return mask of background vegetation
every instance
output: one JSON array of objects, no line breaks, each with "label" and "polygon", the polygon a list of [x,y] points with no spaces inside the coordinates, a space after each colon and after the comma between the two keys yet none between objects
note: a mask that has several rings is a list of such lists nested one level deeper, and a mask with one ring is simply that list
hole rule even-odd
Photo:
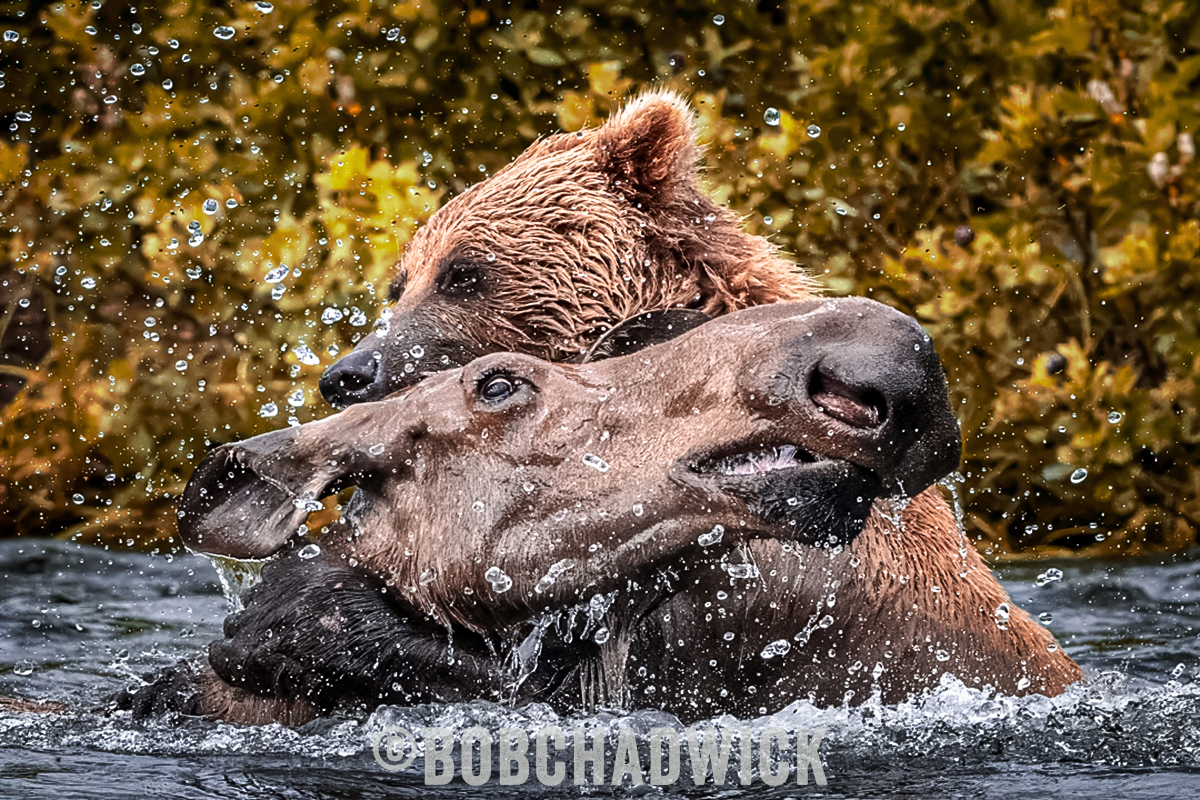
[{"label": "background vegetation", "polygon": [[45,305],[53,346],[36,368],[14,350],[0,364],[0,377],[28,385],[0,414],[0,532],[77,537],[132,546],[162,546],[173,533],[173,499],[209,446],[330,413],[315,390],[320,371],[368,330],[381,308],[388,273],[415,227],[451,195],[504,165],[539,135],[599,122],[630,92],[664,81],[688,92],[699,106],[711,192],[823,279],[832,293],[867,294],[918,316],[937,339],[967,442],[960,493],[971,531],[989,553],[1178,551],[1195,543],[1200,519],[1199,200],[1192,133],[1200,120],[1200,5],[1186,0],[1033,0],[889,3],[700,1],[651,4],[585,0],[569,4],[456,2],[100,2],[0,3],[0,270],[0,324],[13,333]]}]

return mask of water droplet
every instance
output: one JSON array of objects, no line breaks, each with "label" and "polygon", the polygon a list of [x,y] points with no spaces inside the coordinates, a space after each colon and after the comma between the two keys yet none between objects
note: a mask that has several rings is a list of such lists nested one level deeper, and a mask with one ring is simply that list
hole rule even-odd
[{"label": "water droplet", "polygon": [[371,445],[368,449],[369,454],[375,456],[381,455],[385,449],[385,445],[382,443],[378,443]]},{"label": "water droplet", "polygon": [[492,590],[498,593],[502,593],[507,591],[512,587],[513,583],[512,579],[500,568],[496,566],[491,566],[485,572],[484,577],[491,585]]},{"label": "water droplet", "polygon": [[21,676],[26,676],[31,675],[34,671],[34,664],[28,660],[21,660],[14,665],[13,670],[14,674]]},{"label": "water droplet", "polygon": [[847,215],[848,211],[847,207],[840,205],[835,206],[835,211],[839,216],[843,216]]},{"label": "water droplet", "polygon": [[410,355],[415,359],[419,359],[423,357],[425,353],[424,348],[419,345],[414,345],[410,350]]},{"label": "water droplet", "polygon": [[198,231],[191,234],[188,239],[189,246],[195,247],[200,245],[204,241],[205,237],[203,233]]},{"label": "water droplet", "polygon": [[947,662],[950,658],[950,654],[946,650],[940,649],[935,650],[935,657],[937,661],[942,662]]},{"label": "water droplet", "polygon": [[135,63],[130,66],[129,70],[132,75],[139,77],[145,74],[145,67],[140,63]]},{"label": "water droplet", "polygon": [[270,13],[274,8],[273,4],[264,0],[257,0],[254,5],[258,11],[262,13]]},{"label": "water droplet", "polygon": [[266,283],[271,284],[279,283],[281,281],[286,278],[289,272],[289,267],[286,265],[281,265],[270,270],[266,275],[264,279]]},{"label": "water droplet", "polygon": [[112,105],[118,102],[118,98],[114,95],[109,95],[104,97],[103,102],[108,105]]},{"label": "water droplet", "polygon": [[832,615],[826,614],[820,619],[817,626],[825,630],[833,625],[834,621]]},{"label": "water droplet", "polygon": [[235,209],[239,204],[237,200],[233,198],[228,198],[225,202],[225,206],[229,209]]},{"label": "water droplet", "polygon": [[606,627],[599,627],[592,638],[598,644],[603,644],[608,641],[611,635],[609,629]]},{"label": "water droplet", "polygon": [[28,122],[32,121],[32,113],[25,111],[18,111],[15,115],[17,120],[23,122]]},{"label": "water droplet", "polygon": [[321,502],[313,496],[308,496],[300,497],[293,499],[292,503],[295,508],[310,513],[322,510],[323,506]]},{"label": "water droplet", "polygon": [[203,213],[209,216],[213,216],[219,211],[219,204],[217,200],[210,198],[204,201],[202,205]]},{"label": "water droplet", "polygon": [[639,503],[635,503],[632,507],[632,511],[635,516],[638,517],[642,516],[644,512],[643,504]]},{"label": "water droplet", "polygon": [[97,29],[93,25],[85,26],[84,31],[89,35],[93,35],[93,36],[97,34]]},{"label": "water droplet", "polygon": [[1087,478],[1088,472],[1085,468],[1079,468],[1072,472],[1069,479],[1072,484],[1078,484],[1083,482]]},{"label": "water droplet", "polygon": [[780,639],[770,643],[764,647],[760,654],[763,659],[769,659],[787,654],[790,650],[792,646],[790,642],[785,639]]},{"label": "water droplet", "polygon": [[1108,422],[1114,424],[1118,423],[1122,418],[1122,413],[1115,411],[1113,411],[1108,414],[1107,419]]},{"label": "water droplet", "polygon": [[316,543],[309,543],[300,549],[297,555],[302,559],[309,560],[314,558],[321,554],[321,548]]},{"label": "water droplet", "polygon": [[72,497],[73,504],[79,505],[84,503],[85,499],[83,495],[78,493],[74,493]]},{"label": "water droplet", "polygon": [[305,395],[303,389],[297,389],[288,397],[287,401],[288,405],[294,408],[298,408],[305,405]]},{"label": "water droplet", "polygon": [[903,132],[906,128],[906,124],[904,123],[899,123],[897,127],[897,130]]},{"label": "water droplet", "polygon": [[182,373],[186,371],[188,367],[188,361],[181,359],[175,362],[175,366],[176,370]]},{"label": "water droplet", "polygon": [[759,577],[759,569],[753,564],[745,563],[739,564],[727,564],[723,567],[730,577],[738,579],[751,579]]},{"label": "water droplet", "polygon": [[86,277],[81,280],[81,286],[86,289],[93,289],[97,284],[96,279],[91,277]]},{"label": "water droplet", "polygon": [[6,30],[3,35],[3,40],[7,42],[16,42],[20,40],[20,35],[17,31],[13,30]]},{"label": "water droplet", "polygon": [[1040,587],[1052,582],[1060,581],[1063,577],[1063,573],[1060,569],[1054,568],[1050,568],[1037,576],[1036,585]]},{"label": "water droplet", "polygon": [[1045,625],[1049,625],[1053,621],[1053,617],[1052,613],[1048,612],[1044,612],[1040,614],[1038,618],[1041,623]]},{"label": "water droplet", "polygon": [[763,220],[764,224],[769,226],[773,224],[773,217],[769,215],[764,215]]},{"label": "water droplet", "polygon": [[229,26],[219,26],[213,30],[213,34],[219,39],[227,41],[233,38],[236,32],[234,28]]},{"label": "water droplet", "polygon": [[293,351],[299,361],[304,364],[310,366],[314,366],[319,365],[320,361],[319,357],[306,345],[303,343],[293,347]]},{"label": "water droplet", "polygon": [[162,84],[162,88],[167,91],[173,90],[173,80],[169,78],[163,80]]},{"label": "water droplet", "polygon": [[703,534],[698,537],[698,543],[704,547],[708,547],[721,541],[725,530],[723,526],[719,524],[714,526],[711,531]]},{"label": "water droplet", "polygon": [[359,327],[366,325],[368,321],[365,313],[356,308],[352,310],[351,316],[349,321],[352,326]]},{"label": "water droplet", "polygon": [[278,414],[279,410],[277,406],[274,402],[268,402],[261,407],[259,411],[259,417],[268,418],[276,416]]},{"label": "water droplet", "polygon": [[723,640],[728,642],[734,640],[735,636],[734,632],[726,632],[723,636]]},{"label": "water droplet", "polygon": [[778,109],[769,106],[764,113],[763,118],[765,123],[770,126],[778,126],[781,121],[781,115]]},{"label": "water droplet", "polygon": [[333,324],[343,319],[344,314],[341,310],[334,308],[327,308],[322,312],[321,321],[326,324]]},{"label": "water droplet", "polygon": [[610,469],[610,465],[598,456],[590,453],[583,456],[582,461],[584,464],[602,473],[606,473]]},{"label": "water droplet", "polygon": [[419,577],[419,583],[424,586],[429,584],[436,579],[436,572],[431,568],[426,568]]},{"label": "water droplet", "polygon": [[815,124],[811,124],[806,127],[806,132],[809,137],[814,139],[819,137],[821,133],[821,128]]},{"label": "water droplet", "polygon": [[720,14],[716,14],[713,18],[713,23],[717,26],[721,26],[725,23],[726,19],[724,15]]},{"label": "water droplet", "polygon": [[485,505],[482,501],[478,500],[472,504],[472,509],[477,513],[481,513],[485,510]]},{"label": "water droplet", "polygon": [[1006,603],[1002,603],[994,610],[994,619],[997,626],[1000,630],[1005,630],[1010,618],[1010,606]]}]

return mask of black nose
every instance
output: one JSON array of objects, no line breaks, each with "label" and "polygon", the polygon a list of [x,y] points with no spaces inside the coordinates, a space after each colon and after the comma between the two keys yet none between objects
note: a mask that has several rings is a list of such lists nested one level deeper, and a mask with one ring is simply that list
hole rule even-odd
[{"label": "black nose", "polygon": [[857,463],[877,473],[887,494],[912,496],[956,469],[961,457],[961,433],[950,408],[944,373],[932,341],[913,318],[875,302],[858,297],[824,302],[834,312],[813,317],[813,337],[797,344],[791,388],[801,416],[808,419],[821,452]]},{"label": "black nose", "polygon": [[381,379],[380,371],[380,352],[372,350],[355,350],[333,364],[324,372],[319,383],[320,391],[327,402],[336,407],[343,408],[371,398],[373,386]]}]

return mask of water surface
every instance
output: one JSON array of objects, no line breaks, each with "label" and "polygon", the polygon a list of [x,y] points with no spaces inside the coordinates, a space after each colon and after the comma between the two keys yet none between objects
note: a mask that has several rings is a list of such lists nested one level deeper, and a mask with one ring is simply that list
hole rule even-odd
[{"label": "water surface", "polygon": [[[193,719],[134,722],[126,714],[104,715],[101,699],[147,672],[198,656],[219,631],[228,607],[211,564],[197,556],[168,557],[108,551],[66,543],[7,539],[0,543],[0,694],[63,702],[71,709],[61,714],[0,714],[0,798],[124,798],[137,794],[182,798],[316,797],[577,796],[582,792],[700,797],[809,797],[858,798],[1200,797],[1200,553],[1166,559],[1117,562],[1047,562],[1005,566],[998,571],[1016,603],[1036,615],[1051,613],[1050,627],[1087,674],[1089,680],[1056,699],[995,697],[950,680],[931,695],[904,705],[819,709],[800,702],[771,717],[748,721],[720,718],[710,723],[722,729],[773,725],[827,729],[821,749],[828,785],[695,787],[686,779],[671,788],[599,789],[487,786],[424,787],[420,758],[408,772],[389,773],[376,764],[371,743],[386,726],[521,727],[532,732],[550,723],[570,728],[581,720],[559,718],[543,706],[512,710],[486,702],[378,710],[367,719],[322,719],[296,731],[276,726],[251,728]],[[625,717],[601,714],[581,722],[603,728],[677,726],[673,719],[653,711]],[[1038,583],[1049,567],[1061,570],[1062,579]]]}]

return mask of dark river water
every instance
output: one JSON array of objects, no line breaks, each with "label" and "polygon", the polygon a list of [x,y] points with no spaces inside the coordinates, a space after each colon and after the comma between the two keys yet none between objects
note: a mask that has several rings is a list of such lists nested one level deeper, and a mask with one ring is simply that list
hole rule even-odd
[{"label": "dark river water", "polygon": [[[558,718],[544,706],[510,709],[487,703],[380,709],[368,718],[321,720],[297,731],[276,726],[250,728],[193,719],[134,722],[125,714],[104,715],[100,700],[148,671],[196,656],[217,636],[228,607],[211,564],[198,556],[166,557],[100,550],[65,543],[11,540],[0,542],[0,695],[60,701],[71,710],[59,714],[0,713],[0,797],[7,798],[243,798],[628,795],[705,797],[1120,798],[1200,798],[1200,552],[1164,561],[1064,562],[1004,566],[999,573],[1017,603],[1035,615],[1051,613],[1050,627],[1085,671],[1088,680],[1057,699],[994,697],[951,681],[929,696],[905,705],[818,709],[802,701],[769,718],[742,721],[724,717],[707,723],[718,730],[781,727],[827,730],[819,749],[828,784],[768,786],[760,780],[721,787],[694,785],[689,771],[677,785],[626,788],[526,785],[425,786],[421,758],[405,771],[389,772],[377,764],[372,745],[386,727],[519,728],[532,732],[552,723],[568,729],[582,721]],[[602,714],[581,723],[607,730],[679,726],[663,714],[641,712],[624,718]],[[1063,578],[1038,586],[1038,576],[1054,566]]]}]

